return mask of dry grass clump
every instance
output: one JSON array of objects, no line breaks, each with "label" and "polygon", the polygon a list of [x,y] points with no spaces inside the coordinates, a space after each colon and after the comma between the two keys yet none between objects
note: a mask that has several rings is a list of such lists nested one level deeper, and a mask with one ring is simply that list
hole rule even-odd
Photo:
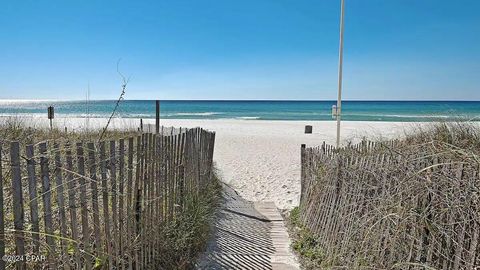
[{"label": "dry grass clump", "polygon": [[[77,130],[70,130],[55,128],[51,130],[44,126],[38,125],[30,119],[26,119],[19,117],[6,117],[0,119],[0,139],[4,141],[18,141],[21,143],[30,143],[34,142],[37,143],[41,141],[50,140],[72,141],[89,140],[94,141],[99,140],[102,133],[102,129],[92,129],[87,131],[83,129]],[[134,129],[127,129],[123,130],[107,130],[102,139],[106,141],[116,139],[128,137],[140,133]]]},{"label": "dry grass clump", "polygon": [[402,144],[414,144],[412,145],[430,143],[439,145],[443,145],[447,148],[451,148],[453,150],[463,150],[463,152],[480,153],[480,130],[479,125],[473,123],[455,122],[448,123],[438,123],[425,126],[418,126],[412,133],[408,134]]},{"label": "dry grass clump", "polygon": [[443,123],[417,129],[403,140],[380,142],[367,142],[338,149],[327,146],[304,150],[302,158],[302,193],[299,219],[304,230],[314,235],[316,244],[321,247],[322,260],[315,265],[321,269],[336,268],[361,269],[369,268],[384,269],[473,269],[480,266],[480,185],[479,172],[480,132],[476,125],[464,123]]}]

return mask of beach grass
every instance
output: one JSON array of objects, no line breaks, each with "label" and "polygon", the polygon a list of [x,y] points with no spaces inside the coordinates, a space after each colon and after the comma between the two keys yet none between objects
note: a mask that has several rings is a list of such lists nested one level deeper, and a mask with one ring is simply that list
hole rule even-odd
[{"label": "beach grass", "polygon": [[[318,164],[308,177],[314,178],[309,187],[313,195],[300,202],[300,208],[294,208],[289,215],[290,234],[294,237],[292,246],[299,256],[305,269],[363,269],[380,267],[390,269],[404,269],[414,265],[428,269],[436,269],[439,265],[446,269],[477,267],[480,262],[476,259],[480,213],[479,205],[480,183],[478,179],[480,164],[480,129],[476,124],[461,122],[423,124],[406,132],[403,138],[393,141],[378,140],[366,143],[367,148],[359,148],[352,145],[335,151],[332,156],[309,160]],[[327,219],[315,218],[324,214]],[[329,194],[338,199],[329,200]],[[364,160],[355,165],[354,160]],[[383,161],[388,155],[390,162]],[[322,209],[337,209],[323,212]]]},{"label": "beach grass", "polygon": [[[21,143],[36,143],[47,140],[74,141],[87,140],[94,141],[99,140],[102,134],[102,128],[80,129],[73,129],[59,128],[55,127],[51,129],[44,125],[37,123],[34,119],[12,116],[2,118],[0,122],[0,137],[5,141],[17,141]],[[127,127],[121,130],[119,129],[107,129],[102,139],[106,141],[115,139],[124,138],[134,135],[140,134],[137,128],[131,127]]]}]

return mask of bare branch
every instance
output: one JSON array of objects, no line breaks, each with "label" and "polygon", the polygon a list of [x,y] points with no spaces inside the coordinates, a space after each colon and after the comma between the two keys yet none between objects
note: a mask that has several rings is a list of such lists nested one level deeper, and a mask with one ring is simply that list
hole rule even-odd
[{"label": "bare branch", "polygon": [[112,119],[117,111],[118,108],[120,104],[120,102],[124,100],[124,96],[126,92],[126,88],[131,77],[127,78],[121,73],[119,69],[119,65],[121,60],[121,58],[120,58],[117,63],[117,72],[120,76],[122,79],[121,93],[109,118],[105,127],[104,127],[99,139],[100,142],[103,138],[110,124]]}]

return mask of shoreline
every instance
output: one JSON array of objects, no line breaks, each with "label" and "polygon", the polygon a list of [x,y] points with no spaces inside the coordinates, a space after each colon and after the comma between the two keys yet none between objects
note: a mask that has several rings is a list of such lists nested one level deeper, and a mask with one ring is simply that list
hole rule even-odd
[{"label": "shoreline", "polygon": [[[389,117],[393,119],[350,119],[347,117],[357,116],[359,115],[343,115],[348,120],[342,120],[342,122],[375,122],[398,123],[425,123],[448,122],[480,122],[480,116],[468,118],[464,116],[429,115],[392,115],[386,114],[384,115],[360,115],[363,117]],[[176,120],[185,121],[245,121],[250,121],[297,122],[305,122],[309,121],[316,122],[337,122],[333,119],[265,119],[260,116],[219,117],[217,118],[187,118],[189,117],[181,118],[175,117],[184,115],[189,116],[200,116],[221,114],[223,113],[209,112],[203,113],[184,113],[176,114],[160,117],[161,120],[176,121]],[[25,119],[46,119],[47,115],[46,113],[18,114],[11,114],[5,113],[0,115],[0,119],[12,118]],[[81,115],[75,115],[61,114],[55,113],[55,120],[65,121],[65,119],[74,119],[78,120],[83,119],[108,119],[109,116],[101,115],[91,115],[88,117]],[[155,122],[155,116],[147,115],[124,116],[120,115],[112,118],[130,121],[139,121],[140,119]]]}]

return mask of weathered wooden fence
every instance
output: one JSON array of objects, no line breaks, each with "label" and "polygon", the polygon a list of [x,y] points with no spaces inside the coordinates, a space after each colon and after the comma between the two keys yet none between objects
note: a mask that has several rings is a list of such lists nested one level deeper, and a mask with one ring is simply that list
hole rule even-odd
[{"label": "weathered wooden fence", "polygon": [[300,220],[315,236],[316,241],[322,246],[325,264],[345,266],[349,269],[436,269],[480,269],[480,183],[479,172],[480,164],[477,157],[473,154],[434,142],[426,143],[422,145],[410,145],[396,141],[380,143],[367,142],[338,149],[328,145],[312,148],[302,147],[302,184],[300,208]]},{"label": "weathered wooden fence", "polygon": [[62,268],[73,269],[101,267],[109,269],[143,269],[154,264],[160,239],[159,234],[160,224],[173,220],[186,208],[185,198],[198,196],[211,179],[215,133],[196,128],[181,131],[171,135],[146,133],[130,138],[109,141],[72,143],[49,141],[24,146],[17,142],[0,142],[0,252],[0,269],[15,267],[19,269],[47,267],[51,269]]}]

